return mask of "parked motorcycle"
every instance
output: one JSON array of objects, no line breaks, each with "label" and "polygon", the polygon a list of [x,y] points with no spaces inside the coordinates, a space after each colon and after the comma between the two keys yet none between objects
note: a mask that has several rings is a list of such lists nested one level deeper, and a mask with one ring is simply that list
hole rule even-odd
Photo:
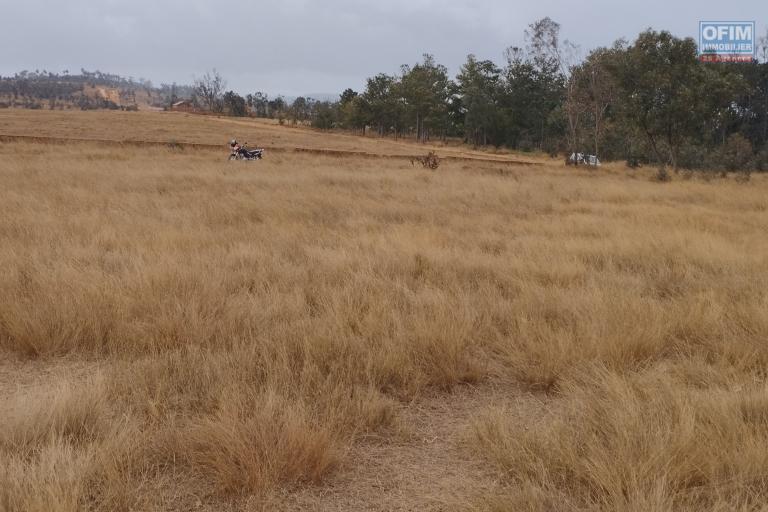
[{"label": "parked motorcycle", "polygon": [[264,149],[251,149],[253,150],[247,148],[247,142],[241,147],[232,147],[230,157],[229,155],[229,160],[243,160],[247,161],[258,160],[263,159]]}]

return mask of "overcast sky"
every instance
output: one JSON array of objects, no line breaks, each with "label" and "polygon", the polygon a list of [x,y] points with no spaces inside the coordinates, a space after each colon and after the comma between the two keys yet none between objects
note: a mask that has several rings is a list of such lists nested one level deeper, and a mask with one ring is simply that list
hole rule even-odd
[{"label": "overcast sky", "polygon": [[7,75],[25,69],[59,71],[100,70],[159,82],[189,83],[210,68],[217,68],[227,80],[230,87],[242,93],[261,91],[291,95],[338,92],[349,86],[360,91],[367,77],[380,72],[396,73],[402,63],[416,63],[423,53],[431,53],[454,74],[469,53],[501,63],[504,48],[523,44],[523,31],[530,22],[548,15],[562,25],[562,37],[580,45],[585,50],[610,44],[621,36],[632,40],[644,28],[667,29],[679,36],[697,37],[699,20],[756,20],[758,34],[765,34],[768,23],[768,0],[725,1],[721,0],[647,0],[624,2],[613,0],[585,0],[581,2],[542,0],[245,0],[241,2],[204,0],[0,0],[0,74]]}]

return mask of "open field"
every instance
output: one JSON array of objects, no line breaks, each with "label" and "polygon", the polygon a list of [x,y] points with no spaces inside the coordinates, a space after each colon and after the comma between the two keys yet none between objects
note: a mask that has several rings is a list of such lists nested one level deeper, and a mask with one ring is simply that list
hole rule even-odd
[{"label": "open field", "polygon": [[407,141],[340,134],[330,134],[300,126],[281,126],[274,120],[207,116],[170,112],[128,112],[94,111],[78,112],[36,111],[10,109],[0,111],[0,140],[5,136],[20,137],[91,140],[122,142],[168,142],[225,147],[230,139],[237,138],[242,142],[250,142],[251,147],[262,147],[283,152],[298,150],[391,157],[407,157],[424,154],[430,150],[439,150],[441,157],[530,163],[536,160],[502,152],[477,151],[455,144],[416,145]]},{"label": "open field", "polygon": [[[485,161],[448,161],[435,172],[412,167],[408,160],[277,152],[256,163],[226,162],[226,151],[0,141],[0,510],[59,511],[100,510],[342,510],[569,511],[764,510],[768,492],[768,180],[758,175],[749,183],[679,178],[664,184],[650,181],[651,171],[569,169],[544,160],[535,166]],[[52,113],[0,113],[0,134],[217,143],[232,136],[224,120],[158,114]],[[268,126],[242,126],[266,143],[399,155],[425,152],[420,146]],[[472,156],[463,148],[441,148]]]}]

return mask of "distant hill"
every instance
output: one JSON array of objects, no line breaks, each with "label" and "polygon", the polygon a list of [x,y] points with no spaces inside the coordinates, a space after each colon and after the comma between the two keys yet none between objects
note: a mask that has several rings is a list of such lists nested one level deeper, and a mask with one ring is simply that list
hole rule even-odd
[{"label": "distant hill", "polygon": [[158,87],[146,80],[137,80],[99,71],[90,72],[83,69],[79,74],[55,73],[44,71],[23,71],[12,76],[0,77],[0,107],[60,110],[75,109],[85,110],[96,109],[154,110],[168,107],[172,102],[191,97],[193,87],[186,85],[162,84]]},{"label": "distant hill", "polygon": [[[57,73],[45,71],[22,71],[11,76],[0,76],[0,108],[16,108],[62,110],[86,110],[101,109],[124,110],[156,110],[169,108],[175,102],[193,98],[193,89],[192,85],[163,84],[156,86],[147,80],[136,80],[115,74],[81,69],[80,73],[71,74],[67,71]],[[321,102],[334,102],[339,100],[339,93],[307,93],[301,97]],[[292,104],[299,96],[278,96],[287,104]]]}]

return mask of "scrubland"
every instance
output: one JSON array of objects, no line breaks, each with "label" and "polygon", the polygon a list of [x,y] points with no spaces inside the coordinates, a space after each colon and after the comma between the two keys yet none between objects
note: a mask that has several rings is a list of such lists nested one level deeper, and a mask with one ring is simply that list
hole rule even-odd
[{"label": "scrubland", "polygon": [[[746,185],[733,180],[652,182],[650,171],[565,169],[559,162],[526,167],[486,162],[448,162],[434,172],[412,167],[408,160],[273,154],[260,163],[224,162],[226,154],[209,151],[0,143],[0,441],[0,509],[11,511],[345,509],[456,510],[763,510],[768,496],[768,182],[759,175]],[[417,432],[455,460],[471,484],[444,498],[434,487],[440,467],[397,464],[415,442],[412,426],[438,400],[447,419],[460,395],[463,421]],[[392,471],[420,484],[415,488],[361,487],[345,502],[343,482],[354,482],[359,454],[387,447]]]}]

